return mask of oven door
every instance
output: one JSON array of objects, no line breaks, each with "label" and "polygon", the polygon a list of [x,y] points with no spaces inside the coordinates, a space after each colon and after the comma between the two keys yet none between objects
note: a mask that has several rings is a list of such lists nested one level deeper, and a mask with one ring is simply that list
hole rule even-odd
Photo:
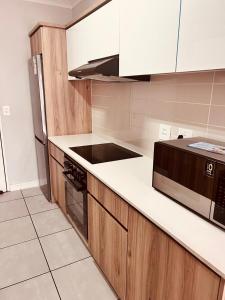
[{"label": "oven door", "polygon": [[79,231],[84,237],[87,241],[88,238],[87,227],[87,191],[86,187],[75,186],[75,185],[70,179],[65,176],[65,185],[66,203],[66,207],[67,213],[70,217]]}]

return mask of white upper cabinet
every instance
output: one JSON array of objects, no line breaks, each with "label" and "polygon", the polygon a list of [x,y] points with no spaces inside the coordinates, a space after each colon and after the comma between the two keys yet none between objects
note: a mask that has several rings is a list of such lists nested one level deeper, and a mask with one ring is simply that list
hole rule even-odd
[{"label": "white upper cabinet", "polygon": [[182,0],[180,28],[178,51],[177,70],[179,72],[204,70],[225,68],[225,0]]},{"label": "white upper cabinet", "polygon": [[179,26],[180,4],[180,0],[125,0],[120,0],[120,75],[123,76],[153,74],[175,72],[176,65],[178,32]]},{"label": "white upper cabinet", "polygon": [[69,71],[74,69],[86,63],[91,60],[102,58],[114,55],[119,54],[119,15],[118,0],[113,0],[96,11],[67,30],[67,45],[68,67]]},{"label": "white upper cabinet", "polygon": [[68,67],[68,71],[70,71],[88,62],[88,49],[86,45],[87,44],[88,24],[87,19],[84,19],[69,29],[67,31],[67,55]]}]

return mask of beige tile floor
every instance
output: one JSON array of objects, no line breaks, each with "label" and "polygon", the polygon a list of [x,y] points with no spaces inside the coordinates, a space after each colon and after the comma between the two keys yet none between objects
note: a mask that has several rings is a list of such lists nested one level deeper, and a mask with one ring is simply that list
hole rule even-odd
[{"label": "beige tile floor", "polygon": [[113,300],[117,299],[114,293],[95,264],[87,249],[65,217],[58,208],[56,204],[47,203],[39,188],[33,188],[25,190],[6,193],[0,196],[0,300],[108,300]]}]

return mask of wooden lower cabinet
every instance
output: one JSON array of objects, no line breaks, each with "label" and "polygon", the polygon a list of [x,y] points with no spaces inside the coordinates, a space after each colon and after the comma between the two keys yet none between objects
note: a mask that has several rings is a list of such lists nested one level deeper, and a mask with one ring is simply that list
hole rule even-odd
[{"label": "wooden lower cabinet", "polygon": [[53,202],[57,202],[60,207],[63,211],[65,213],[66,213],[65,196],[65,181],[62,172],[63,172],[63,168],[51,155],[49,159],[50,169],[51,188],[52,200]]},{"label": "wooden lower cabinet", "polygon": [[114,289],[121,300],[126,299],[126,272],[127,250],[127,231],[104,209],[92,196],[88,195],[88,241],[90,250],[92,255]]},{"label": "wooden lower cabinet", "polygon": [[89,173],[88,172],[87,181],[88,191],[92,194],[105,209],[110,212],[111,215],[120,223],[127,229],[128,217],[128,209],[129,205],[122,199],[106,186],[95,177]]},{"label": "wooden lower cabinet", "polygon": [[220,277],[195,258],[187,251],[140,214],[135,210],[130,208],[129,212],[128,233],[128,249],[127,272],[127,300],[213,300],[217,300],[220,284]]}]

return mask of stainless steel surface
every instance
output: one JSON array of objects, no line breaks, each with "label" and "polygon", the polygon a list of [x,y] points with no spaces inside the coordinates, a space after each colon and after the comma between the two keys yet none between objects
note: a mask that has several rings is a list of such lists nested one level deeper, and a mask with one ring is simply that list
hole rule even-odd
[{"label": "stainless steel surface", "polygon": [[49,168],[48,149],[48,145],[46,144],[44,144],[36,138],[35,137],[35,141],[37,160],[38,172],[39,184],[42,191],[46,198],[47,199],[50,201],[51,197],[50,192],[50,177]]},{"label": "stainless steel surface", "polygon": [[48,157],[48,139],[46,118],[45,101],[44,85],[43,76],[42,55],[37,55],[32,57],[29,61],[30,90],[31,94],[32,105],[33,119],[34,128],[35,142],[37,158],[38,171],[39,183],[40,187],[46,198],[50,201],[51,198],[50,185],[49,158]]},{"label": "stainless steel surface", "polygon": [[212,202],[211,211],[210,215],[210,219],[211,221],[224,229],[225,229],[225,226],[219,222],[214,219],[214,214],[215,206],[215,202]]},{"label": "stainless steel surface", "polygon": [[34,130],[35,136],[44,143],[48,142],[47,141],[47,126],[46,121],[45,104],[44,87],[43,76],[42,57],[41,55],[37,55],[32,57],[29,62],[30,87],[32,103]]},{"label": "stainless steel surface", "polygon": [[191,190],[160,174],[154,171],[153,176],[154,187],[173,198],[177,201],[188,207],[203,216],[207,218],[211,217],[210,216],[210,212],[211,206],[212,201],[209,199]]}]

